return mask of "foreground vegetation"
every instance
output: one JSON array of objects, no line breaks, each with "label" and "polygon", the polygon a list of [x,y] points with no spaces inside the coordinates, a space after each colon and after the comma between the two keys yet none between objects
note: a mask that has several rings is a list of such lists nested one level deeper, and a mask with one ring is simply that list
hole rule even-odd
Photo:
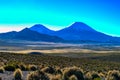
[{"label": "foreground vegetation", "polygon": [[[115,55],[113,60],[109,61],[110,55],[107,62],[107,57],[103,57],[85,58],[71,58],[69,57],[53,56],[41,54],[20,54],[4,53],[0,53],[0,74],[1,80],[37,80],[120,80],[120,63],[118,62],[118,58],[117,59],[116,57],[117,61],[115,61]],[[10,79],[4,79],[2,75],[1,77],[1,74],[5,74],[7,72],[11,72],[12,76],[12,78]],[[27,72],[25,76],[23,73],[25,72]],[[118,55],[116,56],[118,57]]]}]

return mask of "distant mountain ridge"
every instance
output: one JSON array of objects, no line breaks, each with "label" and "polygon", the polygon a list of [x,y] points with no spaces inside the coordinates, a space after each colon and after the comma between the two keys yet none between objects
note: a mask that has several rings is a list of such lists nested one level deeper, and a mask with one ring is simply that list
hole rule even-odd
[{"label": "distant mountain ridge", "polygon": [[0,34],[0,39],[7,40],[21,40],[34,41],[40,41],[53,42],[60,42],[64,40],[56,36],[51,36],[46,34],[42,34],[35,31],[30,30],[29,28],[26,28],[18,32],[14,32],[13,30],[13,32],[3,33]]},{"label": "distant mountain ridge", "polygon": [[50,34],[54,33],[54,31],[49,29],[43,25],[39,24],[37,24],[28,29],[39,32],[40,33],[46,34]]},{"label": "distant mountain ridge", "polygon": [[76,22],[74,23],[70,26],[60,30],[56,31],[51,30],[47,28],[46,29],[44,25],[45,31],[42,27],[41,29],[40,26],[36,26],[40,28],[39,29],[35,29],[34,26],[29,29],[33,30],[34,28],[34,31],[45,34],[55,36],[57,36],[65,40],[70,41],[89,41],[104,42],[119,42],[120,38],[116,37],[113,37],[109,35],[107,35],[103,33],[97,31],[92,28],[86,24],[81,22]]},{"label": "distant mountain ridge", "polygon": [[76,22],[74,23],[68,27],[65,28],[57,31],[51,30],[44,26],[45,25],[37,24],[35,25],[30,28],[26,28],[18,32],[14,31],[5,33],[1,33],[0,36],[0,40],[20,40],[35,41],[39,41],[54,42],[82,42],[80,41],[85,42],[120,42],[120,38],[119,37],[115,37],[108,35],[105,34],[97,31],[92,28],[86,24],[81,22]]},{"label": "distant mountain ridge", "polygon": [[[70,30],[74,30],[79,32],[80,31],[96,31],[84,23],[80,22],[76,22],[74,23],[70,26],[66,28],[62,29],[63,30],[69,29]],[[61,31],[60,29],[59,31]]]}]

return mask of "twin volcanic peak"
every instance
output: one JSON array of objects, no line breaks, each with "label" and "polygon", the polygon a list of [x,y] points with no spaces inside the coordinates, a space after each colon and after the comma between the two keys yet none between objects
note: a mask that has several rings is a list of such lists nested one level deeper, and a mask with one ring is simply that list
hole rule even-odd
[{"label": "twin volcanic peak", "polygon": [[76,22],[74,23],[70,26],[62,30],[64,30],[68,29],[69,30],[73,30],[78,32],[83,31],[96,31],[84,23],[80,22]]},{"label": "twin volcanic peak", "polygon": [[28,29],[41,33],[46,34],[51,34],[55,31],[49,29],[43,25],[39,24],[37,24]]},{"label": "twin volcanic peak", "polygon": [[40,33],[48,34],[52,34],[52,33],[61,31],[66,30],[70,30],[71,31],[72,30],[76,32],[76,31],[80,32],[78,31],[96,31],[84,23],[80,22],[76,22],[74,23],[70,26],[61,30],[57,31],[51,30],[44,26],[45,25],[37,24],[35,25],[30,28],[30,30],[36,31]]},{"label": "twin volcanic peak", "polygon": [[95,42],[120,42],[120,38],[116,37],[114,37],[104,34],[93,29],[89,26],[81,22],[76,22],[74,23],[70,26],[63,29],[57,31],[51,30],[45,27],[44,25],[38,24],[35,25],[30,28],[26,28],[18,32],[12,31],[14,32],[2,33],[1,32],[0,37],[1,41],[3,39],[10,39],[10,40],[12,39],[32,41],[40,41],[55,42],[65,42],[63,41],[68,42],[66,41],[71,42],[73,41],[74,43],[75,41],[79,42],[83,41],[88,42],[90,41]]},{"label": "twin volcanic peak", "polygon": [[60,30],[56,31],[51,30],[42,25],[42,28],[41,25],[34,26],[30,28],[30,29],[35,31],[41,33],[53,36],[57,36],[65,40],[70,41],[88,41],[103,42],[118,42],[118,40],[120,40],[119,38],[110,36],[103,33],[97,31],[92,28],[86,24],[81,22],[76,22],[74,23],[70,26]]}]

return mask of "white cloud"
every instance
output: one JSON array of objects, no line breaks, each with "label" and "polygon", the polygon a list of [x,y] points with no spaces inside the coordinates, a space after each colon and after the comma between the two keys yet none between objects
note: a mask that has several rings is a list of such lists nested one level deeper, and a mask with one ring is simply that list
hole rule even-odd
[{"label": "white cloud", "polygon": [[[0,33],[8,32],[13,31],[19,31],[27,27],[28,28],[33,26],[35,24],[13,24],[15,25],[11,24],[0,24]],[[52,30],[58,30],[62,29],[63,25],[62,27],[60,26],[55,26],[44,24],[43,25]],[[64,25],[64,27],[65,27],[65,26]]]},{"label": "white cloud", "polygon": [[18,28],[6,27],[0,27],[0,33],[12,31],[20,31],[21,29],[22,28]]},{"label": "white cloud", "polygon": [[31,27],[33,25],[20,24],[16,25],[0,25],[0,33],[2,33],[12,31],[19,31],[25,28],[26,27]]}]

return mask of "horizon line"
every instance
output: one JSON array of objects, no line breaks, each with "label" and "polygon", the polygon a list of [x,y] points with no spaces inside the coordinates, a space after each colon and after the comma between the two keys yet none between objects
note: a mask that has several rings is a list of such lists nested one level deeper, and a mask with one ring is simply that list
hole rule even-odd
[{"label": "horizon line", "polygon": [[[13,24],[0,24],[0,33],[7,33],[7,32],[12,32],[12,31],[15,31],[18,32],[26,28],[31,28],[32,26],[34,26],[34,25],[39,25],[39,24],[44,26],[49,29],[54,31],[58,31],[71,26],[73,24],[77,22],[74,22],[66,26],[62,26],[63,28],[60,28],[61,26],[53,26],[53,25],[45,24],[44,23],[42,24],[42,23],[33,23],[33,24],[15,24],[13,25]],[[110,34],[110,33],[105,33],[105,32],[102,32],[103,33],[107,35],[109,35],[114,37],[120,37],[120,35]],[[96,31],[101,32],[102,31],[97,30],[90,26],[92,29],[96,30]],[[83,23],[89,26],[89,25],[83,22],[80,22],[80,23]],[[59,28],[55,28],[55,27],[59,27]],[[24,25],[26,25],[26,27]],[[18,26],[20,26],[18,27]],[[1,31],[1,30],[3,30]],[[78,22],[78,21],[77,21]],[[2,27],[1,26],[2,26]]]}]

